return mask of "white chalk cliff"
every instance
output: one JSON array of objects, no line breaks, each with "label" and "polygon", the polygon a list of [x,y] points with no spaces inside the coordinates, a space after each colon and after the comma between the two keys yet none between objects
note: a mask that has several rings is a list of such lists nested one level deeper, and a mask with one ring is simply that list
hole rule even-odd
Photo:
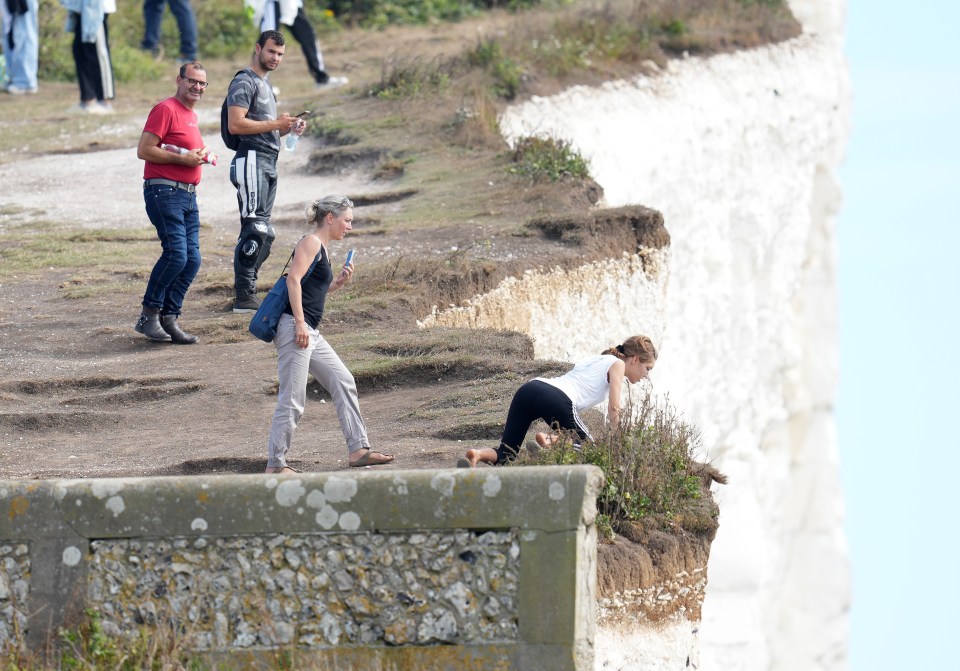
[{"label": "white chalk cliff", "polygon": [[804,35],[783,44],[704,59],[678,59],[657,75],[567,91],[514,106],[501,119],[506,137],[544,133],[569,140],[590,162],[592,176],[604,187],[606,206],[641,204],[662,211],[672,244],[644,268],[633,255],[572,271],[531,272],[464,306],[433,315],[428,323],[515,328],[533,336],[537,356],[574,360],[592,354],[632,333],[647,333],[659,344],[661,357],[652,376],[654,392],[663,395],[703,432],[704,455],[731,479],[715,492],[721,511],[719,532],[711,551],[702,623],[698,631],[687,626],[635,633],[598,631],[597,669],[833,670],[846,668],[850,582],[833,408],[838,372],[835,218],[841,199],[836,177],[848,136],[850,89],[842,48],[843,0],[793,0],[789,5],[804,27]]}]

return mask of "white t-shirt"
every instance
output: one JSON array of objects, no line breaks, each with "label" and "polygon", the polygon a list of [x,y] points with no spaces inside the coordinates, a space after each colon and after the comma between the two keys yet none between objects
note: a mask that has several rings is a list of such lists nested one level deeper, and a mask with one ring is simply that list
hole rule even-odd
[{"label": "white t-shirt", "polygon": [[607,400],[609,396],[609,383],[608,376],[609,368],[619,359],[612,355],[597,355],[576,364],[572,370],[558,378],[536,378],[561,390],[573,401],[573,405],[578,411],[593,407]]}]

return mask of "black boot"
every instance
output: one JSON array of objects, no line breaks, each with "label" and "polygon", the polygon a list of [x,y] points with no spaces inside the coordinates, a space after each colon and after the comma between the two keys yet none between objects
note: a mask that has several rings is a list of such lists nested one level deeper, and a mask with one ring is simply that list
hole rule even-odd
[{"label": "black boot", "polygon": [[199,339],[197,336],[184,332],[177,323],[178,315],[170,314],[168,315],[162,315],[160,319],[160,324],[163,330],[168,334],[174,343],[179,344],[193,344],[197,343]]},{"label": "black boot", "polygon": [[251,313],[255,313],[261,304],[254,294],[238,294],[233,307],[233,312],[238,314]]},{"label": "black boot", "polygon": [[171,342],[171,337],[161,327],[159,314],[160,308],[150,308],[144,307],[140,316],[135,326],[136,331],[143,334],[151,340],[157,342]]}]

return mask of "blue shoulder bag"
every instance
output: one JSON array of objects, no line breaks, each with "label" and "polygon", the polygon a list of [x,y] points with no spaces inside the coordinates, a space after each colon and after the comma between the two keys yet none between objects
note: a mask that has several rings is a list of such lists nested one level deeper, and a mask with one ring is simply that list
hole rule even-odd
[{"label": "blue shoulder bag", "polygon": [[[280,318],[289,302],[289,296],[286,282],[287,278],[286,270],[293,258],[295,251],[294,250],[284,267],[280,277],[265,297],[250,322],[249,330],[255,337],[269,343],[274,340]],[[321,249],[305,274],[304,279],[311,275],[316,264],[321,257],[323,250],[321,246]]]}]

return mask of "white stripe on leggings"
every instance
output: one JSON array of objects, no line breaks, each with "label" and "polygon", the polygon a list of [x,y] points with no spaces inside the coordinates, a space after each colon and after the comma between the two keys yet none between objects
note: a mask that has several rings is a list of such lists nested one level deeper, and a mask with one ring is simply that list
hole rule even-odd
[{"label": "white stripe on leggings", "polygon": [[114,81],[111,60],[110,60],[105,32],[102,23],[98,29],[95,44],[98,61],[104,100],[111,100],[115,98]]}]

